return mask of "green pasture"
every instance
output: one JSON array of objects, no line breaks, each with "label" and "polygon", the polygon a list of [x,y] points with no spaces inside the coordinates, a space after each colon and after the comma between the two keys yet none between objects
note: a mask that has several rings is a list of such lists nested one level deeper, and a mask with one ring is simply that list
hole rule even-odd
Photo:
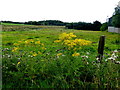
[{"label": "green pasture", "polygon": [[[101,89],[106,88],[108,89],[113,88],[120,88],[120,83],[119,79],[120,71],[119,65],[120,65],[119,57],[120,53],[119,52],[120,49],[119,44],[120,46],[119,34],[107,32],[97,31],[80,30],[68,29],[63,26],[37,26],[29,25],[31,26],[21,25],[5,25],[3,26],[2,37],[2,74],[3,83],[2,85],[3,89],[12,88],[67,88],[79,88],[90,89],[97,88]],[[78,37],[76,37],[72,38],[82,39],[87,40],[92,42],[90,45],[86,46],[81,46],[75,48],[78,48],[74,50],[69,48],[62,43],[64,42],[57,43],[53,42],[58,39],[62,33],[72,33]],[[98,54],[97,51],[99,39],[101,35],[105,35],[105,42],[104,55],[103,59],[101,63],[100,62],[97,58]],[[22,44],[18,45],[16,44],[20,44],[17,42],[22,42]],[[27,42],[30,41],[30,44],[26,44],[24,43],[29,43]]]},{"label": "green pasture", "polygon": [[76,35],[77,35],[78,38],[92,41],[95,45],[95,48],[97,48],[98,42],[101,35],[105,35],[106,36],[105,45],[105,50],[110,49],[108,50],[112,50],[119,49],[120,39],[119,41],[120,36],[119,34],[108,32],[94,31],[80,30],[66,29],[63,27],[58,27],[57,29],[57,26],[51,26],[53,27],[47,26],[49,27],[45,26],[47,27],[43,26],[39,26],[40,28],[42,27],[42,29],[33,29],[29,31],[21,31],[17,30],[19,31],[2,32],[2,41],[3,47],[7,45],[7,43],[13,43],[19,40],[30,38],[38,38],[43,42],[44,42],[48,45],[52,45],[54,40],[58,39],[58,37],[61,33],[65,32],[69,33],[72,32]]}]

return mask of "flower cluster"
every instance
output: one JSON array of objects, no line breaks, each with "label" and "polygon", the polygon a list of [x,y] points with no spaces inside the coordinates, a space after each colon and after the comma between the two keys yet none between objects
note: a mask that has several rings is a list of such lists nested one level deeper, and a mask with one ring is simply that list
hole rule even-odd
[{"label": "flower cluster", "polygon": [[[12,52],[16,52],[22,50],[22,51],[26,51],[27,50],[28,51],[29,49],[30,53],[34,57],[37,56],[38,54],[42,54],[42,52],[40,52],[46,50],[46,48],[45,47],[44,44],[40,42],[40,40],[39,39],[27,39],[26,41],[25,39],[22,40],[21,41],[16,42],[13,44],[15,46],[13,47]],[[33,47],[32,49],[31,47]],[[34,51],[33,53],[32,51]],[[38,49],[39,48],[39,50]],[[32,53],[31,52],[32,52]]]},{"label": "flower cluster", "polygon": [[64,44],[71,48],[73,48],[75,46],[81,46],[90,45],[91,43],[91,41],[80,39],[76,39],[74,40],[64,40]]},{"label": "flower cluster", "polygon": [[115,63],[118,64],[120,64],[119,57],[119,55],[120,51],[116,50],[114,50],[109,58],[108,58],[104,61],[110,61],[110,60]]},{"label": "flower cluster", "polygon": [[[81,46],[84,46],[89,45],[93,42],[86,40],[82,39],[78,39],[74,37],[78,37],[72,33],[67,33],[69,34],[65,33],[63,33],[59,36],[59,40],[56,40],[53,42],[57,43],[61,42],[62,44],[63,45],[70,50],[74,50],[75,51],[79,49],[80,49]],[[73,56],[79,56],[80,54],[76,52],[71,55]]]},{"label": "flower cluster", "polygon": [[14,47],[12,50],[12,52],[16,52],[19,48],[18,47]]},{"label": "flower cluster", "polygon": [[17,42],[13,44],[14,46],[27,45],[43,45],[45,44],[41,43],[39,39],[31,39],[23,40],[25,39],[22,40]]},{"label": "flower cluster", "polygon": [[72,37],[76,37],[77,36],[72,33],[66,34],[68,33],[63,33],[59,36],[59,40],[62,40],[60,41],[64,40],[68,40],[74,38]]},{"label": "flower cluster", "polygon": [[64,33],[59,36],[59,40],[55,40],[54,42],[58,43],[59,42],[63,42],[63,44],[69,46],[69,47],[78,46],[76,45],[81,46],[89,45],[93,42],[87,40],[81,39],[73,39],[74,37],[78,37],[72,33],[66,34],[68,33]]}]

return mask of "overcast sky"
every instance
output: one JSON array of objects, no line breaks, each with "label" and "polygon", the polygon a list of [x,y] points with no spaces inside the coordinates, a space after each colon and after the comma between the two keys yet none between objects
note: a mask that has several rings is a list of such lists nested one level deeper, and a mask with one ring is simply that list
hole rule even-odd
[{"label": "overcast sky", "polygon": [[0,18],[1,20],[18,21],[22,22],[27,21],[32,21],[49,20],[60,20],[66,22],[77,22],[81,21],[88,22],[92,22],[96,20],[103,22],[105,22],[107,18],[108,17],[106,16],[111,17],[114,11],[114,9],[120,0],[1,0],[0,3],[0,9],[1,13],[0,14]]}]

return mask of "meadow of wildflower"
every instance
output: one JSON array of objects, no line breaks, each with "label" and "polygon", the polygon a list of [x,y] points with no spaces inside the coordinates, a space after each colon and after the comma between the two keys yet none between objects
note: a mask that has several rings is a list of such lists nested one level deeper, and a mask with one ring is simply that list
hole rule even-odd
[{"label": "meadow of wildflower", "polygon": [[[106,89],[115,88],[120,88],[120,82],[119,78],[120,70],[119,65],[120,67],[120,50],[119,46],[120,42],[119,38],[119,34],[107,32],[95,31],[80,30],[68,29],[62,26],[32,26],[26,25],[28,26],[22,25],[18,26],[10,25],[3,25],[4,29],[2,33],[2,87],[5,88],[92,88],[108,88]],[[102,61],[100,63],[97,57],[98,55],[97,51],[99,38],[101,35],[105,35],[106,37],[105,43],[104,54]],[[27,28],[23,30],[22,31],[23,27]]]}]

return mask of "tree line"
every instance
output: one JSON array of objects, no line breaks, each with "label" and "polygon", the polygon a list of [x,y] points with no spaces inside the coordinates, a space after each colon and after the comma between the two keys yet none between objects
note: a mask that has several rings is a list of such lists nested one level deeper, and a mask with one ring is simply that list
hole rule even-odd
[{"label": "tree line", "polygon": [[7,23],[20,24],[33,25],[52,25],[61,26],[65,26],[65,23],[61,21],[57,20],[45,20],[41,21],[32,21],[24,22],[20,22],[6,21],[2,21],[0,22]]},{"label": "tree line", "polygon": [[72,29],[83,30],[90,30],[99,31],[101,26],[102,26],[101,22],[97,21],[95,21],[92,23],[80,22],[74,23],[70,23],[66,24],[66,26],[68,29]]},{"label": "tree line", "polygon": [[66,26],[66,28],[71,29],[84,30],[93,30],[97,31],[98,30],[99,31],[102,24],[100,23],[102,22],[96,21],[92,22],[94,23],[80,22],[73,22],[71,23],[67,22],[63,22],[59,20],[44,20],[42,21],[35,21],[21,22],[5,21],[1,21],[4,23],[8,23],[19,24],[34,25],[49,25],[62,26]]}]

